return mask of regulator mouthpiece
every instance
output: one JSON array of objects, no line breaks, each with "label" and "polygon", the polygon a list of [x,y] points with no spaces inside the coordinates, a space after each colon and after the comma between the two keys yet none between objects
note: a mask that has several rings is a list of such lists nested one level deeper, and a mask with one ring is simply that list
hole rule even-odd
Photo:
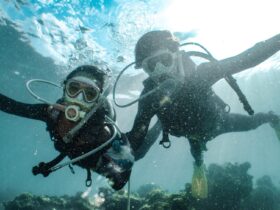
[{"label": "regulator mouthpiece", "polygon": [[85,117],[86,113],[87,112],[81,111],[81,110],[79,106],[74,105],[70,105],[66,107],[65,111],[65,115],[66,119],[70,120],[71,121],[76,122],[81,119]]}]

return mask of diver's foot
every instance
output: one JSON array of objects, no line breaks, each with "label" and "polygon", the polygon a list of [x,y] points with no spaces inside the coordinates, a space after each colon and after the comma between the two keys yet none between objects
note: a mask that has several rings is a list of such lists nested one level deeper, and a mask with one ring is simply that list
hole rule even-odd
[{"label": "diver's foot", "polygon": [[208,185],[207,178],[205,174],[205,165],[203,164],[200,165],[194,164],[194,170],[192,180],[191,192],[193,197],[199,199],[204,199],[208,197]]}]

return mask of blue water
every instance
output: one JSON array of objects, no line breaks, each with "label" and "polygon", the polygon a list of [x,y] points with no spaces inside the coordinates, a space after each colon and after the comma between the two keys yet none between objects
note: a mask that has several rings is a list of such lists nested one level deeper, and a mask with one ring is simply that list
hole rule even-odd
[{"label": "blue water", "polygon": [[[115,75],[127,64],[133,61],[133,52],[136,41],[144,33],[153,29],[169,29],[170,23],[158,21],[172,2],[163,0],[153,1],[148,0],[128,1],[123,0],[85,1],[80,0],[66,1],[47,0],[13,1],[0,1],[0,62],[1,66],[0,89],[1,93],[19,101],[30,103],[38,103],[35,99],[31,97],[25,88],[25,84],[29,79],[36,78],[46,79],[55,82],[61,82],[70,70],[79,65],[99,62],[109,65]],[[42,123],[13,116],[0,112],[0,200],[9,199],[23,192],[28,192],[51,195],[74,194],[79,191],[87,191],[84,183],[87,172],[74,166],[75,172],[73,176],[68,168],[61,169],[47,178],[32,175],[31,168],[40,162],[50,160],[57,154]],[[276,186],[280,185],[279,167],[280,155],[280,144],[272,130],[268,125],[264,125],[254,131],[222,135],[208,144],[209,151],[205,153],[205,165],[212,163],[236,162],[240,163],[248,161],[253,165],[249,172],[256,178],[269,174]],[[188,142],[183,138],[172,138],[172,146],[167,151],[156,143],[144,159],[136,163],[131,180],[132,190],[143,184],[153,182],[172,192],[183,189],[185,183],[191,181],[193,160],[190,154]],[[272,110],[280,114],[280,105],[279,92],[280,86],[279,53],[259,66],[237,76],[240,86],[256,111],[265,111]],[[272,36],[276,31],[267,31],[260,29],[256,37],[246,37],[246,29],[237,27],[232,29],[231,39],[226,37],[220,38],[221,31],[211,31],[202,24],[196,28],[192,26],[188,28],[173,27],[173,32],[179,32],[183,39],[190,35],[195,41],[207,43],[211,51],[220,58],[236,54],[257,42]],[[118,90],[121,99],[121,94],[131,99],[136,98],[142,88],[141,82],[145,76],[142,72],[131,69],[122,82]],[[230,104],[233,112],[244,113],[241,105],[230,88],[222,81],[215,85],[216,92]],[[137,106],[133,106],[126,109],[117,109],[118,123],[124,132],[130,130],[135,115]],[[62,93],[58,90],[46,87],[38,87],[38,93],[51,100],[55,100]],[[95,175],[92,189],[94,193],[99,186],[106,185],[106,180]],[[187,22],[192,17],[184,13]],[[245,39],[239,39],[241,29]],[[206,30],[212,39],[207,39],[205,34]],[[230,43],[232,50],[225,43]],[[197,13],[204,13],[199,9]],[[120,56],[125,59],[119,61]],[[132,113],[129,117],[126,113]]]}]

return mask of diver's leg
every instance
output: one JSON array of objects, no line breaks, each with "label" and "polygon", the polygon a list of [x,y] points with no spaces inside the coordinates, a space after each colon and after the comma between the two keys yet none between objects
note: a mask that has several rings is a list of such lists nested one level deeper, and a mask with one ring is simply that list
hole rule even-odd
[{"label": "diver's leg", "polygon": [[267,113],[257,113],[251,116],[244,115],[240,114],[234,114],[232,113],[228,114],[224,114],[220,119],[218,125],[215,129],[215,136],[223,133],[247,131],[255,129],[263,124],[268,123],[277,123],[279,120],[279,116],[273,113],[274,112],[269,112]]},{"label": "diver's leg", "polygon": [[203,164],[203,150],[206,150],[204,145],[206,144],[199,142],[199,140],[195,139],[189,139],[191,151],[191,153],[195,161],[195,165],[200,166]]},{"label": "diver's leg", "polygon": [[195,160],[194,165],[194,169],[192,179],[191,190],[192,196],[198,199],[202,199],[207,198],[208,194],[208,185],[207,178],[205,174],[205,167],[203,163],[203,150],[206,150],[205,143],[195,139],[189,139],[190,144],[191,148],[191,153]]}]

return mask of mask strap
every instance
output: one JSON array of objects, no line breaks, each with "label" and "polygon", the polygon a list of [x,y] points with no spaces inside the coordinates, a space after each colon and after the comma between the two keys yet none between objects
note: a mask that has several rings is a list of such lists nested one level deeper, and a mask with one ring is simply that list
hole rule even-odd
[{"label": "mask strap", "polygon": [[103,96],[106,97],[109,95],[112,89],[112,86],[110,82],[104,89],[102,93]]}]

